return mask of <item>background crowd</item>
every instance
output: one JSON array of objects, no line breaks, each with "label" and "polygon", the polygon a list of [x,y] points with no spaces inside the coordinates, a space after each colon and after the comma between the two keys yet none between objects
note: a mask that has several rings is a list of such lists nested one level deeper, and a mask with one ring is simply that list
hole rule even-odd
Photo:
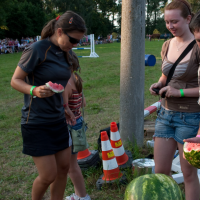
[{"label": "background crowd", "polygon": [[0,54],[14,53],[17,52],[22,51],[27,47],[33,43],[37,41],[36,37],[32,38],[34,37],[25,37],[27,38],[21,37],[23,38],[19,41],[18,39],[6,38],[1,40],[0,38]]},{"label": "background crowd", "polygon": [[[37,41],[37,37],[22,37],[20,41],[18,39],[14,39],[10,38],[0,39],[0,54],[5,54],[18,52],[22,51],[33,43]],[[114,41],[119,41],[121,37],[119,34],[116,39],[114,38],[113,38],[112,34],[108,34],[107,37],[102,37],[100,34],[95,41],[95,44],[100,44],[111,43]],[[83,35],[85,36],[81,39],[79,44],[77,45],[80,46],[90,45],[90,35]]]}]

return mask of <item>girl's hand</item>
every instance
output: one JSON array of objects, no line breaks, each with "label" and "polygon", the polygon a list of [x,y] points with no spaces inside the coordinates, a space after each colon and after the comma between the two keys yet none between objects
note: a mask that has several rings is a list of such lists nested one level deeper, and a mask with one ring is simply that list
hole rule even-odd
[{"label": "girl's hand", "polygon": [[174,88],[170,86],[166,86],[162,88],[159,92],[159,93],[161,96],[163,92],[166,92],[165,96],[169,98],[174,97],[180,97],[181,95],[179,90]]},{"label": "girl's hand", "polygon": [[[192,138],[184,139],[183,142],[187,142],[196,143],[200,143],[200,137],[194,137]],[[186,159],[184,153],[183,151],[183,158]],[[189,164],[190,164],[190,163],[189,162]]]},{"label": "girl's hand", "polygon": [[33,89],[33,95],[39,97],[40,98],[44,98],[49,97],[55,94],[50,88],[45,85],[41,85],[43,86],[37,86],[37,87]]},{"label": "girl's hand", "polygon": [[200,143],[200,137],[192,137],[194,138],[184,139],[183,142],[199,143]]},{"label": "girl's hand", "polygon": [[70,107],[66,106],[65,111],[65,116],[67,124],[72,125],[70,126],[74,126],[76,123],[76,119],[73,113],[69,108]]},{"label": "girl's hand", "polygon": [[155,88],[161,88],[162,87],[162,83],[160,82],[156,83],[155,83],[150,86],[149,90],[152,95],[156,96],[157,95],[155,91],[152,90]]}]

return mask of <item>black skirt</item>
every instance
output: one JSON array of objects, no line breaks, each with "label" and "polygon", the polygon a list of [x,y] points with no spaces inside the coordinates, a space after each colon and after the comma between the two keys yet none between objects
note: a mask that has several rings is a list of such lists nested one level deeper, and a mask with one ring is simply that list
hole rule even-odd
[{"label": "black skirt", "polygon": [[71,146],[72,141],[68,130],[67,124],[65,119],[55,122],[51,123],[39,124],[23,124],[21,125],[21,129],[23,140],[23,153],[32,156],[41,156],[50,155],[54,154]]}]

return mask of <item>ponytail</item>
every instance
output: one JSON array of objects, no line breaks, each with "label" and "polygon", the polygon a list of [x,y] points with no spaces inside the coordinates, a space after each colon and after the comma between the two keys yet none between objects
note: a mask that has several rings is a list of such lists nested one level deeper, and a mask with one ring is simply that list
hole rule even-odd
[{"label": "ponytail", "polygon": [[82,83],[83,81],[79,74],[78,75],[77,70],[80,74],[81,70],[81,68],[80,67],[78,58],[76,54],[72,51],[72,52],[67,54],[67,60],[70,66],[70,68],[75,77],[75,85],[78,92],[79,93],[83,92],[82,91],[82,86],[83,88]]},{"label": "ponytail", "polygon": [[66,11],[65,13],[60,16],[59,16],[55,19],[53,19],[47,23],[45,27],[43,29],[41,33],[41,39],[44,39],[52,36],[58,28],[62,28],[63,32],[67,32],[65,33],[76,31],[83,33],[84,33],[88,30],[87,29],[85,25],[85,22],[82,17],[75,13],[76,12],[70,11]]},{"label": "ponytail", "polygon": [[82,83],[83,81],[79,75],[79,74],[76,73],[78,72],[74,72],[75,78],[75,85],[78,92],[79,93],[83,92],[82,91]]},{"label": "ponytail", "polygon": [[55,24],[57,20],[56,19],[52,19],[52,20],[48,22],[44,28],[42,30],[41,35],[41,39],[44,39],[50,37],[54,34],[55,30]]}]

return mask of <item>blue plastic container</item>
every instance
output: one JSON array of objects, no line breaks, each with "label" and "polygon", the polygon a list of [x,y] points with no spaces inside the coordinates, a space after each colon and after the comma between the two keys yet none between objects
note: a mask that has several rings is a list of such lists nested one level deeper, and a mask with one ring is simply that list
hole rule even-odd
[{"label": "blue plastic container", "polygon": [[154,66],[156,63],[156,59],[154,55],[145,54],[145,66]]}]

